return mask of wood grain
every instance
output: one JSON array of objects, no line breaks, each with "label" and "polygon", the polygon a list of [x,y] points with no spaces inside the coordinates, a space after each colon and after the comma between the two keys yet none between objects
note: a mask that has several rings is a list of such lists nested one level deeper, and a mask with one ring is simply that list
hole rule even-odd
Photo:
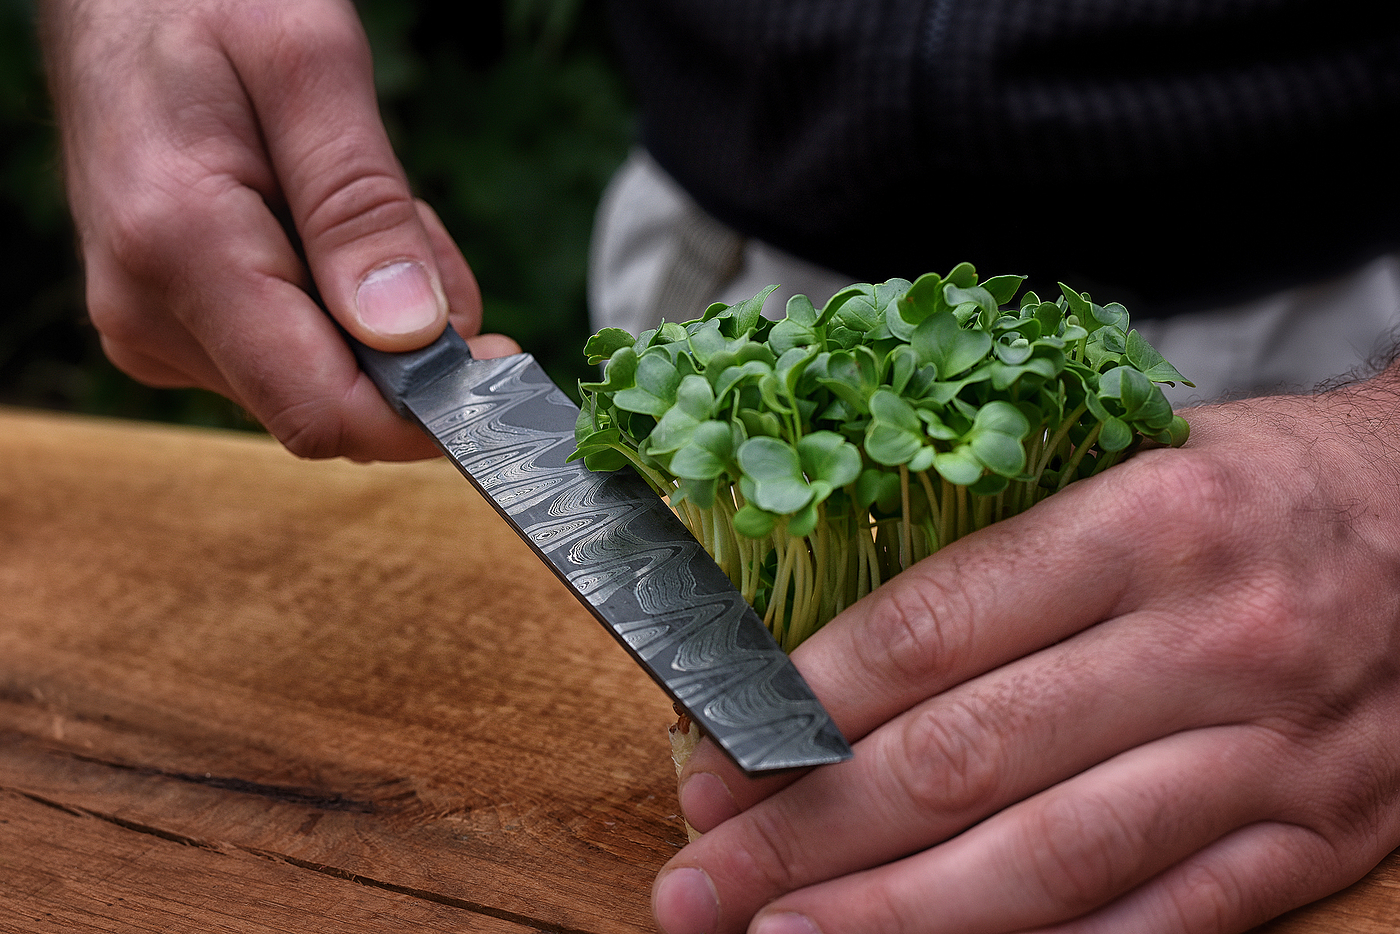
[{"label": "wood grain", "polygon": [[330,929],[348,934],[393,934],[422,931],[470,931],[485,934],[524,934],[533,928],[331,872],[313,870],[275,854],[197,842],[26,795],[0,791],[0,893],[0,929],[41,934],[64,932],[275,932]]},{"label": "wood grain", "polygon": [[[664,732],[670,708],[660,692],[452,469],[443,463],[368,466],[299,462],[262,438],[6,413],[0,421],[0,778],[7,801],[41,801],[92,819],[70,825],[189,842],[212,859],[232,851],[270,855],[319,879],[354,878],[485,917],[551,930],[652,931],[647,899],[653,873],[682,843]],[[0,897],[23,908],[31,901],[0,876]]]},{"label": "wood grain", "polygon": [[[657,688],[446,463],[368,466],[298,461],[264,438],[0,410],[0,932],[319,931],[652,932],[647,900],[654,871],[683,844],[664,732],[670,707]],[[1355,887],[1260,927],[1259,934],[1376,934],[1400,930],[1400,859],[1393,855]]]},{"label": "wood grain", "polygon": [[1364,878],[1349,888],[1276,919],[1255,929],[1254,934],[1394,934],[1400,930],[1400,851],[1391,854]]}]

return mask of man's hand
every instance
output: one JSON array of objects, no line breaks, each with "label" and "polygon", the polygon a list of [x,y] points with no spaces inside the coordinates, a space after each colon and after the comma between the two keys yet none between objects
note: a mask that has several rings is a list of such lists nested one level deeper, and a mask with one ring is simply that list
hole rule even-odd
[{"label": "man's hand", "polygon": [[[466,336],[480,330],[480,296],[469,268],[432,210],[413,200],[377,113],[368,44],[349,0],[194,0],[47,0],[43,8],[45,43],[63,141],[69,194],[86,264],[88,308],[110,358],[130,375],[153,386],[205,386],[240,403],[297,455],[407,460],[436,454],[427,437],[394,414],[365,376],[312,295],[355,337],[383,351],[409,350],[428,344],[450,323]],[[487,357],[515,349],[507,338],[474,339],[474,352]]]},{"label": "man's hand", "polygon": [[703,837],[676,856],[657,878],[653,909],[666,934],[749,931],[764,934],[983,934],[1042,930],[1142,934],[1240,931],[1355,881],[1400,842],[1400,409],[1395,375],[1316,397],[1282,397],[1194,410],[1191,443],[1179,450],[1152,450],[937,553],[838,618],[793,655],[856,749],[854,761],[787,778],[748,782],[711,746],[702,743],[682,777],[681,804]]}]

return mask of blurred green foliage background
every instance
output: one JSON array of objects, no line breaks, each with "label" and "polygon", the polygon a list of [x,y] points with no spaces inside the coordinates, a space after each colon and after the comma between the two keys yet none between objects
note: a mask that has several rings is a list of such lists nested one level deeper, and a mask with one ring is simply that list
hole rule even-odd
[{"label": "blurred green foliage background", "polygon": [[[375,55],[376,80],[386,125],[418,194],[433,204],[458,242],[479,280],[485,303],[485,329],[509,334],[540,359],[560,385],[570,390],[587,369],[580,350],[588,332],[584,285],[588,246],[597,197],[633,140],[632,104],[613,57],[600,3],[589,0],[488,0],[463,4],[422,0],[357,0]],[[0,323],[0,403],[225,427],[258,428],[239,408],[210,393],[194,390],[155,390],[135,383],[108,363],[84,311],[81,275],[59,177],[59,159],[34,30],[34,0],[0,0],[0,268],[9,284]]]}]

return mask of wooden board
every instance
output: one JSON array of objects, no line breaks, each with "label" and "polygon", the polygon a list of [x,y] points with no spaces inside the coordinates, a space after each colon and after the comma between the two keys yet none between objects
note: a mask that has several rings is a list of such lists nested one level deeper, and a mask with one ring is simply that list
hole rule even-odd
[{"label": "wooden board", "polygon": [[36,933],[84,931],[129,932],[276,932],[331,929],[349,934],[392,934],[422,931],[476,931],[485,934],[521,934],[535,929],[480,913],[463,926],[463,907],[319,870],[270,853],[204,843],[15,792],[0,792],[0,852],[4,899],[0,907],[0,928]]},{"label": "wooden board", "polygon": [[1363,879],[1345,890],[1256,928],[1254,934],[1394,934],[1400,930],[1400,850],[1391,854]]},{"label": "wooden board", "polygon": [[[266,438],[0,410],[0,932],[320,931],[652,932],[648,900],[653,873],[683,844],[665,735],[670,707],[661,693],[446,463],[368,466],[297,461]],[[1356,887],[1261,928],[1271,934],[1368,934],[1400,930],[1400,864],[1394,855]]]},{"label": "wooden board", "polygon": [[[303,928],[288,918],[282,930],[321,930],[340,910],[347,879],[371,906],[344,899],[348,913],[400,911],[406,926],[426,908],[468,916],[484,930],[652,931],[647,900],[653,872],[682,844],[665,732],[670,707],[663,695],[446,463],[366,466],[298,461],[263,439],[198,431],[9,414],[0,421],[0,815],[0,842],[18,833],[25,847],[0,846],[0,925],[52,910],[55,890],[101,900],[85,879],[131,878],[130,900],[169,870],[166,898],[231,864],[247,868],[249,900],[284,874],[325,888],[320,906],[307,891]],[[195,905],[189,929],[260,931],[264,922],[234,910],[212,889]],[[68,930],[124,930],[116,902],[108,926],[65,914]],[[39,861],[24,852],[48,837],[60,848]],[[150,854],[141,870],[126,874],[132,846]]]}]

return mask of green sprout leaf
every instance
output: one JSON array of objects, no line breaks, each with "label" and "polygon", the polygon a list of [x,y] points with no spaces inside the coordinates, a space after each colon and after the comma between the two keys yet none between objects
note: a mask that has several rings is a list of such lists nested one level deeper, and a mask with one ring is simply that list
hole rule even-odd
[{"label": "green sprout leaf", "polygon": [[936,368],[938,379],[946,381],[952,379],[983,360],[991,349],[993,340],[990,334],[981,330],[968,330],[961,327],[952,312],[944,311],[930,316],[915,329],[910,344],[916,353],[920,364],[931,364]]},{"label": "green sprout leaf", "polygon": [[933,466],[942,477],[954,485],[967,486],[976,482],[983,474],[984,469],[983,464],[969,445],[963,444],[950,451],[936,455]]},{"label": "green sprout leaf", "polygon": [[1136,329],[1128,331],[1125,349],[1128,362],[1153,382],[1173,384],[1179,382],[1192,387],[1196,384],[1187,380],[1154,348],[1141,335]]},{"label": "green sprout leaf", "polygon": [[689,480],[716,480],[726,473],[735,456],[735,432],[730,424],[719,421],[712,420],[699,423],[694,428],[685,444],[677,449],[671,459],[670,470],[678,477]]},{"label": "green sprout leaf", "polygon": [[951,283],[944,286],[944,294],[947,304],[956,308],[962,305],[972,305],[981,311],[981,321],[985,324],[995,320],[998,314],[998,304],[996,299],[984,288],[980,286],[973,286],[966,288],[961,288]]},{"label": "green sprout leaf", "polygon": [[1087,296],[1071,288],[1061,281],[1059,286],[1071,312],[1088,330],[1092,331],[1099,326],[1099,322],[1094,317],[1092,311],[1092,304]]},{"label": "green sprout leaf", "polygon": [[630,345],[613,352],[605,368],[603,382],[580,383],[581,391],[595,393],[612,393],[631,388],[635,383],[639,362],[636,352]]},{"label": "green sprout leaf", "polygon": [[870,398],[871,421],[865,435],[865,451],[877,463],[889,466],[897,466],[908,463],[924,445],[923,423],[913,407],[891,390],[880,388]]},{"label": "green sprout leaf", "polygon": [[613,356],[617,351],[632,348],[636,339],[630,332],[619,328],[604,328],[591,337],[586,341],[584,352],[590,364],[598,364]]},{"label": "green sprout leaf", "polygon": [[852,483],[858,478],[861,470],[861,451],[838,433],[827,431],[817,431],[800,438],[796,446],[802,471],[815,484],[819,482],[834,490]]},{"label": "green sprout leaf", "polygon": [[648,453],[655,455],[677,451],[690,442],[697,427],[710,418],[714,410],[714,394],[708,382],[702,375],[690,374],[681,379],[675,393],[675,401],[662,415],[649,436]]},{"label": "green sprout leaf", "polygon": [[898,300],[889,304],[886,310],[886,324],[892,335],[905,342],[911,341],[915,328],[925,319],[939,310],[949,310],[943,295],[943,278],[935,273],[927,273],[916,279]]},{"label": "green sprout leaf", "polygon": [[665,353],[650,351],[637,362],[634,385],[616,392],[613,398],[618,407],[628,411],[647,414],[657,418],[663,417],[676,399],[676,393],[681,381],[681,374]]},{"label": "green sprout leaf", "polygon": [[735,513],[732,522],[733,527],[739,534],[752,539],[760,539],[772,533],[777,517],[751,504],[746,504]]},{"label": "green sprout leaf", "polygon": [[961,288],[970,288],[978,282],[978,275],[974,266],[970,263],[962,262],[956,266],[944,277],[945,281]]},{"label": "green sprout leaf", "polygon": [[762,312],[768,296],[779,287],[775,284],[769,286],[752,298],[746,300],[731,307],[732,316],[735,323],[735,332],[732,336],[736,337],[742,334],[746,334],[755,329],[762,317]]},{"label": "green sprout leaf", "polygon": [[869,398],[879,384],[879,361],[870,347],[860,346],[851,351],[839,350],[828,355],[817,379],[818,383],[830,391],[857,412],[866,413],[869,409]]},{"label": "green sprout leaf", "polygon": [[1110,468],[1147,443],[1185,444],[1190,426],[1171,410],[1160,384],[1187,381],[1131,326],[1127,309],[1063,286],[1054,302],[1028,292],[1016,301],[1024,277],[1009,275],[980,280],[974,266],[962,262],[947,273],[847,286],[820,308],[799,294],[788,301],[783,318],[772,323],[761,314],[772,287],[736,305],[714,304],[690,322],[667,322],[634,338],[618,329],[604,329],[588,341],[584,353],[605,368],[597,382],[581,382],[574,458],[599,471],[631,465],[659,490],[788,649],[890,576],[958,538],[1028,508],[1069,483]]},{"label": "green sprout leaf", "polygon": [[991,295],[996,305],[1003,305],[1010,302],[1025,280],[1025,276],[1009,275],[1004,275],[991,278],[982,283],[982,288]]},{"label": "green sprout leaf", "polygon": [[1124,450],[1132,441],[1133,437],[1131,428],[1122,419],[1111,417],[1103,422],[1098,440],[1099,445],[1106,451],[1113,452]]},{"label": "green sprout leaf", "polygon": [[994,474],[1004,477],[1013,477],[1025,470],[1026,458],[1022,440],[1030,429],[1030,423],[1020,408],[1005,401],[997,400],[986,403],[977,413],[967,440],[968,453]]},{"label": "green sprout leaf", "polygon": [[876,509],[886,513],[891,512],[898,508],[901,491],[900,477],[897,473],[875,469],[866,469],[860,474],[855,485],[855,501],[858,507],[864,511]]},{"label": "green sprout leaf", "polygon": [[781,355],[794,348],[820,344],[823,329],[819,327],[817,311],[808,297],[800,294],[792,296],[787,303],[785,319],[776,323],[769,337],[769,342],[775,353]]},{"label": "green sprout leaf", "polygon": [[792,513],[807,505],[815,495],[802,473],[798,452],[789,444],[775,438],[758,437],[749,439],[738,449],[738,462],[750,484],[745,496],[748,500],[762,509],[779,515]]}]

